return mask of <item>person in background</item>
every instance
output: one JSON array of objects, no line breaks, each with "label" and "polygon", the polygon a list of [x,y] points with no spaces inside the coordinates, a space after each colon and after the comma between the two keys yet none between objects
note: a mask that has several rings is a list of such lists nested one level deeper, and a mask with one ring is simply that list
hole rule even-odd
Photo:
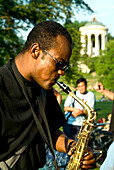
[{"label": "person in background", "polygon": [[111,100],[114,100],[114,93],[104,88],[103,84],[101,82],[97,82],[95,85],[95,89],[100,93],[101,93],[107,97]]},{"label": "person in background", "polygon": [[105,119],[106,118],[102,117],[98,120],[98,123],[105,123]]},{"label": "person in background", "polygon": [[[76,145],[76,141],[70,139],[61,131],[59,129],[65,122],[64,115],[59,105],[53,92],[53,86],[60,77],[64,75],[69,66],[69,62],[71,55],[72,51],[71,47],[72,43],[71,37],[67,30],[60,24],[56,22],[52,21],[46,21],[36,24],[29,34],[22,50],[16,57],[0,68],[0,169],[5,170],[11,169],[14,170],[36,170],[39,168],[43,167],[46,161],[46,145],[50,148],[53,154],[53,148],[61,152],[67,153],[72,156],[71,148]],[[87,169],[93,167],[93,163],[95,162],[92,151],[88,149],[89,153],[87,156],[84,156],[84,160],[82,161],[81,168],[85,168]]]},{"label": "person in background", "polygon": [[[79,133],[80,127],[81,127],[86,114],[86,110],[84,110],[82,106],[73,98],[72,98],[69,94],[64,104],[65,118],[66,116],[67,121],[68,122],[64,124],[63,128],[64,132],[69,138],[73,139],[77,139],[77,134]],[[86,101],[88,105],[92,108],[94,108],[95,102],[95,96],[93,92],[87,91],[87,83],[86,79],[82,77],[83,78],[80,78],[76,81],[77,89],[74,93],[75,93],[75,95],[81,99],[85,100],[84,101],[85,103]]]},{"label": "person in background", "polygon": [[108,123],[104,126],[104,130],[105,128],[108,132],[110,129],[111,118],[112,114],[110,112],[108,115],[108,120],[105,122]]},{"label": "person in background", "polygon": [[107,155],[105,159],[100,168],[100,170],[114,170],[114,93],[104,88],[103,84],[101,82],[97,82],[95,86],[95,89],[99,92],[103,94],[111,100],[113,101],[112,113],[111,117],[111,121],[109,131],[112,132],[112,143],[109,147],[107,153]]}]

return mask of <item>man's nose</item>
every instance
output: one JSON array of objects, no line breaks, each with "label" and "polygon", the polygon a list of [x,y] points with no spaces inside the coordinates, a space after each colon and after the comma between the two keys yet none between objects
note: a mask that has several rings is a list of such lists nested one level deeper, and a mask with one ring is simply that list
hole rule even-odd
[{"label": "man's nose", "polygon": [[63,70],[58,70],[58,74],[62,76],[66,75],[65,74],[65,71]]}]

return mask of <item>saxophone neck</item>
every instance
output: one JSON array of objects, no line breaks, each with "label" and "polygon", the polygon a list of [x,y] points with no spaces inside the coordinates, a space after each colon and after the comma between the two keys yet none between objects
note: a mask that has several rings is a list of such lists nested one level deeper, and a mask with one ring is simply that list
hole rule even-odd
[{"label": "saxophone neck", "polygon": [[57,81],[58,82],[56,82],[58,86],[59,86],[61,90],[68,94],[72,91],[71,90],[65,83]]}]

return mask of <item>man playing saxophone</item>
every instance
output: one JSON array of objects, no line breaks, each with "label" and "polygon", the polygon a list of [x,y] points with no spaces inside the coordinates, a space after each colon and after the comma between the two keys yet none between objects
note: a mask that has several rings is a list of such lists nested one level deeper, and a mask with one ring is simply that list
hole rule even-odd
[{"label": "man playing saxophone", "polygon": [[[44,21],[44,22],[37,24],[32,30],[28,36],[24,46],[21,52],[16,56],[14,60],[10,60],[7,64],[0,68],[0,169],[5,170],[11,169],[12,170],[37,170],[45,165],[46,160],[45,143],[50,148],[53,153],[53,148],[61,152],[72,154],[71,149],[74,144],[77,142],[69,138],[58,129],[66,122],[63,114],[59,105],[53,93],[53,86],[59,78],[65,74],[65,70],[69,67],[69,60],[71,56],[71,48],[72,40],[67,30],[61,25],[55,22],[51,21]],[[89,149],[89,154],[85,156],[81,163],[81,168],[87,169],[92,167],[95,161],[92,153]]]}]

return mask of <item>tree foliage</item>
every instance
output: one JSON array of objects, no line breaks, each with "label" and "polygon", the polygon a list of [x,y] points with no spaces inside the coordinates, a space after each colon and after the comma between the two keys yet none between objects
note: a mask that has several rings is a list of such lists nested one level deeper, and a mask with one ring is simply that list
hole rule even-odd
[{"label": "tree foliage", "polygon": [[22,46],[24,42],[21,37],[17,36],[19,35],[18,33],[22,30],[26,30],[37,23],[46,20],[50,20],[61,21],[65,22],[69,20],[69,22],[74,13],[73,12],[74,10],[77,11],[81,9],[86,10],[92,12],[92,10],[84,1],[84,0],[47,0],[41,1],[43,0],[7,0],[9,1],[4,0],[0,0],[0,66],[10,58],[14,58],[18,53],[22,47]]},{"label": "tree foliage", "polygon": [[110,40],[114,40],[114,38],[109,32],[107,35],[108,42]]},{"label": "tree foliage", "polygon": [[81,9],[88,10],[92,12],[93,12],[91,8],[84,2],[84,0],[43,0],[44,1],[40,0],[11,0],[7,1],[1,0],[0,7],[0,18],[2,26],[1,30],[2,29],[23,28],[23,23],[26,23],[29,28],[30,26],[30,24],[35,24],[44,20],[45,20],[49,19],[58,21],[61,19],[67,18],[67,19],[72,17],[73,15],[73,8],[77,11]]},{"label": "tree foliage", "polygon": [[100,80],[103,84],[105,87],[106,88],[108,88],[110,90],[114,90],[114,40],[109,40],[111,41],[107,42],[106,46],[106,50],[104,51],[104,55],[97,57],[97,58],[94,64],[95,64],[95,69],[98,75],[100,75],[101,79],[100,77]]},{"label": "tree foliage", "polygon": [[86,22],[82,22],[80,23],[77,21],[75,21],[72,23],[73,22],[67,23],[64,25],[66,27],[70,34],[72,38],[72,55],[70,59],[70,66],[69,70],[64,74],[66,75],[62,78],[63,82],[64,80],[68,82],[66,83],[73,83],[71,84],[75,86],[76,85],[76,81],[81,75],[82,77],[82,74],[78,67],[78,61],[80,60],[81,56],[80,52],[82,47],[81,41],[80,40],[80,36],[79,27],[85,25]]},{"label": "tree foliage", "polygon": [[9,60],[10,58],[14,58],[16,54],[18,54],[22,48],[23,40],[18,38],[18,37],[13,30],[6,30],[8,31],[3,30],[2,32],[1,30],[0,39],[0,66],[1,66]]},{"label": "tree foliage", "polygon": [[78,70],[77,63],[79,59],[80,55],[81,44],[80,39],[80,35],[79,31],[78,31],[74,28],[69,28],[68,30],[70,33],[72,37],[73,42],[72,47],[72,55],[70,59],[70,66],[69,70],[65,73],[64,79],[69,83],[71,83],[75,84],[75,82],[77,78],[80,74],[80,72]]}]

